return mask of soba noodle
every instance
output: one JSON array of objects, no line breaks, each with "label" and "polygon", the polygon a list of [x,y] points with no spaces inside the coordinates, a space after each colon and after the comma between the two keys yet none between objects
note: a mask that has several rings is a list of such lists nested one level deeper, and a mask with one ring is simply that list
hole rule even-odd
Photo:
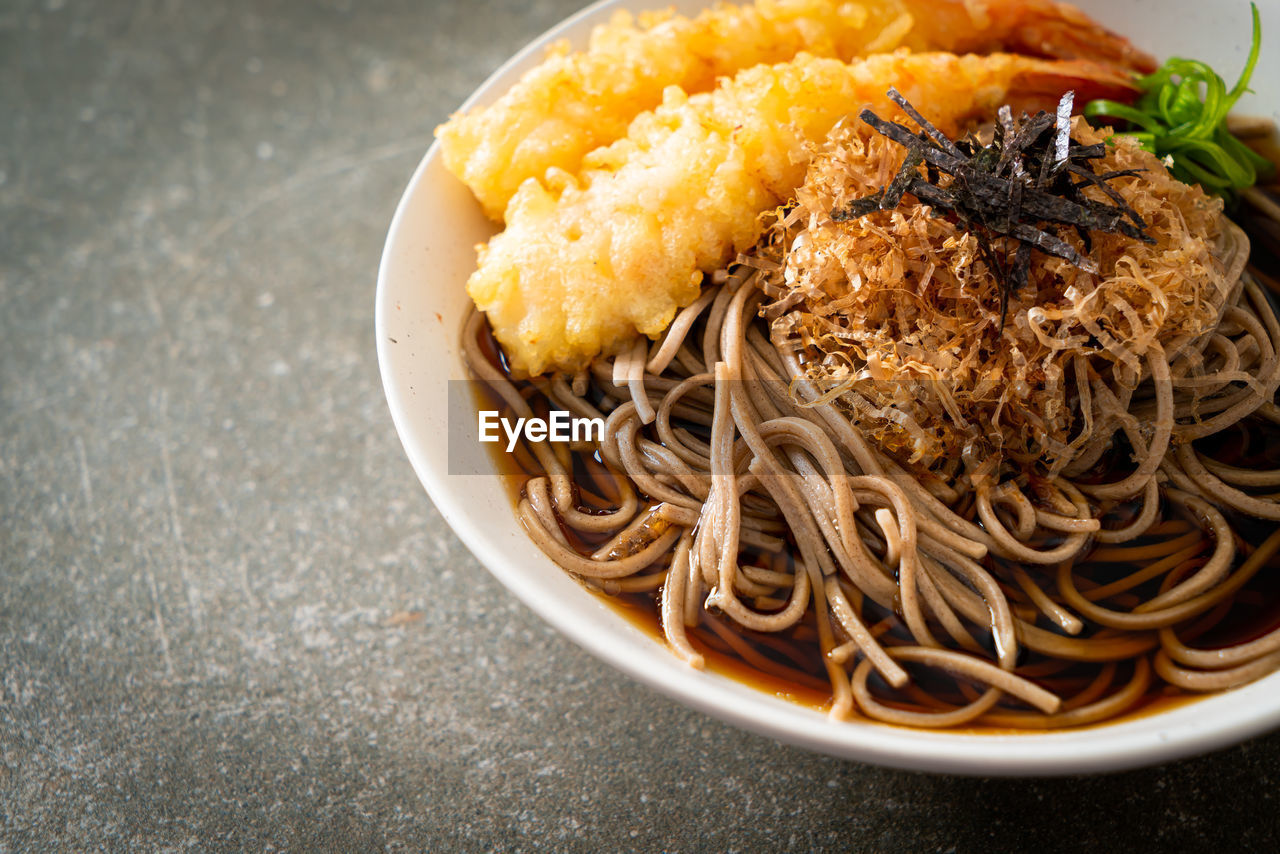
[{"label": "soba noodle", "polygon": [[[937,437],[912,419],[933,392],[918,389],[916,410],[858,394],[815,367],[815,351],[794,320],[804,298],[789,287],[785,259],[767,247],[708,277],[701,298],[678,314],[662,338],[598,360],[578,375],[514,381],[487,349],[485,318],[473,312],[462,335],[467,362],[515,417],[555,408],[606,420],[602,442],[568,448],[529,442],[518,515],[535,544],[557,564],[603,593],[654,593],[664,636],[676,655],[699,668],[714,645],[796,685],[815,686],[814,672],[825,673],[831,714],[918,727],[986,725],[1035,729],[1084,725],[1122,716],[1160,684],[1189,692],[1216,691],[1246,683],[1280,667],[1280,627],[1206,648],[1191,645],[1220,628],[1244,590],[1280,549],[1280,529],[1251,520],[1280,520],[1280,470],[1217,460],[1196,443],[1243,441],[1280,423],[1280,326],[1264,291],[1245,265],[1249,243],[1226,220],[1215,251],[1223,272],[1216,326],[1198,335],[1145,342],[1139,361],[1099,324],[1092,331],[1115,368],[1103,371],[1076,354],[1047,382],[1076,412],[1058,420],[1077,429],[1075,437],[1040,436],[1040,449],[1006,448],[1009,466],[990,465],[967,450],[924,453]],[[1045,313],[1024,310],[1029,332],[1046,340]],[[936,407],[960,425],[962,402]],[[890,431],[859,427],[892,422]]]}]

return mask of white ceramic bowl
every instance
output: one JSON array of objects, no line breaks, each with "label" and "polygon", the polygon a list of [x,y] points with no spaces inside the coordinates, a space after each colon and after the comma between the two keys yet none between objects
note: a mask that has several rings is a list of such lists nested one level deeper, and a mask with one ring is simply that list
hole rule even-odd
[{"label": "white ceramic bowl", "polygon": [[[864,722],[833,722],[816,711],[786,702],[721,675],[689,669],[663,646],[580,587],[534,547],[516,521],[508,495],[498,477],[450,475],[447,452],[447,380],[465,377],[458,346],[460,322],[468,303],[463,284],[475,265],[474,246],[493,232],[468,190],[444,169],[437,146],[431,147],[411,179],[391,224],[380,267],[376,298],[376,337],[381,372],[393,419],[411,464],[443,517],[485,567],[536,613],[592,654],[674,699],[740,727],[827,754],[908,769],[979,774],[1034,775],[1097,772],[1160,762],[1227,745],[1280,725],[1280,673],[1241,689],[1156,714],[1079,731],[1001,736],[908,730]],[[1084,0],[1078,5],[1160,57],[1175,54],[1205,59],[1232,81],[1247,52],[1248,10],[1246,3],[1213,4],[1190,0]],[[575,15],[528,46],[489,78],[464,106],[491,102],[539,59],[548,41],[562,37],[582,45],[589,30],[616,8],[645,5],[608,0]],[[1278,114],[1280,93],[1280,0],[1263,0],[1264,26],[1268,44],[1253,79],[1256,93],[1243,103],[1244,112]],[[684,11],[696,11],[703,2],[676,3]]]}]

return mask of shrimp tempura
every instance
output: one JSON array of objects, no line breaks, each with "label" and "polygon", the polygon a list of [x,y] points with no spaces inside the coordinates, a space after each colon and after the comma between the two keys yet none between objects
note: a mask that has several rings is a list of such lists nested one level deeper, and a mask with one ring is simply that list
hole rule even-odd
[{"label": "shrimp tempura", "polygon": [[744,6],[720,4],[692,18],[650,12],[637,22],[626,12],[618,12],[609,24],[596,28],[587,51],[572,53],[562,44],[493,105],[456,115],[437,129],[446,166],[472,189],[490,218],[501,222],[508,202],[524,179],[545,180],[549,168],[576,173],[586,153],[623,137],[632,119],[662,102],[664,88],[675,84],[688,94],[710,90],[718,79],[754,65],[790,60],[800,52],[847,60],[904,46],[917,50],[988,53],[1002,50],[1046,57],[1105,60],[1139,70],[1152,68],[1151,59],[1071,6],[1049,0],[760,0]]},{"label": "shrimp tempura", "polygon": [[1052,106],[1063,92],[1074,87],[1081,99],[1101,95],[1122,98],[1133,96],[1128,76],[1112,67],[1086,62],[1047,61],[1002,54],[988,56],[898,53],[877,55],[852,64],[803,55],[788,63],[750,68],[711,92],[687,97],[672,87],[660,108],[636,118],[626,138],[586,156],[580,176],[553,172],[548,185],[527,180],[509,205],[507,228],[479,250],[479,266],[468,282],[468,292],[487,318],[517,373],[579,369],[600,352],[615,352],[638,333],[656,337],[670,322],[676,310],[698,298],[702,273],[726,264],[758,239],[759,213],[786,200],[803,180],[810,149],[840,120],[868,105],[885,117],[900,113],[885,93],[892,85],[944,131],[953,135],[972,119],[992,116],[999,105]]}]

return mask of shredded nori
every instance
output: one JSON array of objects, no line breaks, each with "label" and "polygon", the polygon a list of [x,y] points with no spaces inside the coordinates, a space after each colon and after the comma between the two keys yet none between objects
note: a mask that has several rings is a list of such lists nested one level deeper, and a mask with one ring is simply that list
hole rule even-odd
[{"label": "shredded nori", "polygon": [[[1089,162],[1104,157],[1105,145],[1081,145],[1070,137],[1070,120],[1075,94],[1069,91],[1061,99],[1055,116],[1044,111],[1015,120],[1008,105],[1000,109],[991,144],[984,145],[971,136],[954,142],[923,117],[895,88],[887,93],[921,129],[916,133],[900,123],[885,121],[867,108],[858,117],[873,129],[908,149],[904,163],[886,188],[831,211],[834,222],[853,221],[874,211],[895,209],[907,192],[933,208],[935,215],[950,214],[977,238],[982,256],[1001,288],[1001,326],[1003,330],[1009,296],[1020,291],[1028,282],[1032,249],[1061,258],[1088,272],[1098,273],[1096,265],[1056,233],[1059,228],[1070,227],[1080,238],[1087,254],[1091,249],[1090,231],[1118,232],[1147,243],[1155,242],[1146,232],[1146,223],[1107,181],[1136,174],[1138,169],[1096,173]],[[1011,261],[1004,261],[992,242],[1004,237],[1019,241]],[[1087,187],[1098,187],[1113,203],[1100,202],[1083,195]],[[945,187],[939,184],[942,173],[953,178]]]}]

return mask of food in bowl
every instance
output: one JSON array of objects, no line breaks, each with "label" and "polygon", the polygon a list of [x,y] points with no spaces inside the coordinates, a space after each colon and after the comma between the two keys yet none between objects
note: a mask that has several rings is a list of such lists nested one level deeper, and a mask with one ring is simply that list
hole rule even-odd
[{"label": "food in bowl", "polygon": [[[1249,243],[1212,195],[1171,175],[1169,165],[1139,142],[1072,118],[1077,101],[1132,102],[1150,60],[1090,22],[1096,54],[1071,39],[1038,39],[1040,57],[989,51],[1026,45],[976,41],[977,54],[896,51],[852,59],[836,49],[732,69],[711,89],[676,75],[655,106],[599,95],[631,121],[592,137],[544,109],[549,134],[594,147],[547,166],[490,158],[468,179],[468,152],[537,136],[532,132],[462,144],[451,160],[505,227],[482,251],[468,287],[478,307],[462,332],[469,363],[516,418],[566,411],[604,425],[597,441],[521,443],[519,517],[535,543],[562,567],[602,593],[649,600],[672,651],[695,667],[731,655],[788,684],[822,694],[830,713],[921,727],[987,726],[1038,729],[1113,721],[1165,694],[1229,689],[1280,667],[1273,557],[1280,547],[1274,454],[1280,327],[1257,275],[1247,269]],[[590,62],[557,58],[562,75],[534,76],[510,98],[442,129],[447,161],[454,129],[496,114],[528,115],[566,79],[592,94]],[[1054,4],[963,4],[973,27],[1032,7],[1065,30],[1080,25],[1080,13]],[[924,5],[914,4],[854,47],[861,52],[909,43]],[[664,39],[657,24],[628,35],[643,49]]]}]

